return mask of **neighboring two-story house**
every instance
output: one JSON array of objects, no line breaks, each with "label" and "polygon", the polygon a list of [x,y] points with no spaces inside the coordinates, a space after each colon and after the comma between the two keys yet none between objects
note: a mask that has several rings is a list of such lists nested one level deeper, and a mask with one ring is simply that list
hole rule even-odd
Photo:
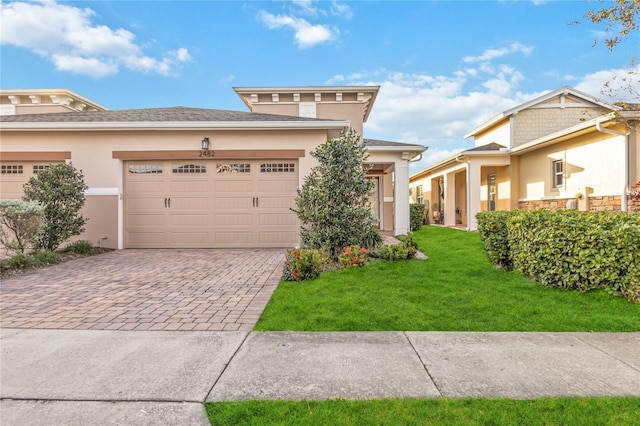
[{"label": "neighboring two-story house", "polygon": [[475,216],[480,211],[542,208],[552,210],[570,208],[585,210],[640,210],[640,206],[627,198],[628,188],[640,179],[640,130],[635,126],[640,118],[640,112],[632,106],[622,107],[605,103],[596,98],[569,87],[564,87],[501,113],[469,132],[465,137],[474,137],[474,146],[412,175],[410,179],[411,202],[422,202],[428,206],[430,222],[473,230],[477,227]]}]

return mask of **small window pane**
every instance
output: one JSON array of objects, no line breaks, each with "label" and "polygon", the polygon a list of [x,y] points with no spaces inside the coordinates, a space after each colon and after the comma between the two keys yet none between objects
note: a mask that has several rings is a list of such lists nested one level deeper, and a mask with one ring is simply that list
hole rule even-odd
[{"label": "small window pane", "polygon": [[261,173],[277,173],[282,172],[286,173],[295,172],[295,163],[262,163],[260,168]]},{"label": "small window pane", "polygon": [[184,174],[202,173],[206,173],[206,166],[199,164],[173,164],[173,173]]},{"label": "small window pane", "polygon": [[44,170],[50,167],[49,165],[34,165],[33,168],[33,174],[38,174],[39,172]]},{"label": "small window pane", "polygon": [[161,164],[133,164],[129,166],[129,173],[134,174],[160,174],[163,172],[163,168]]},{"label": "small window pane", "polygon": [[251,173],[251,164],[247,163],[237,164],[216,164],[216,173]]},{"label": "small window pane", "polygon": [[0,173],[3,174],[23,174],[23,165],[2,165],[0,168]]}]

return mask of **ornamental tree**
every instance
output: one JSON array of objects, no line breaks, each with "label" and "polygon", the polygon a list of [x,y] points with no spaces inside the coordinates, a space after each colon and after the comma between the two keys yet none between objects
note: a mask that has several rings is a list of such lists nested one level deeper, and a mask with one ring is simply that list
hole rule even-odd
[{"label": "ornamental tree", "polygon": [[85,203],[84,191],[88,188],[84,182],[82,172],[74,168],[72,164],[55,164],[41,171],[24,185],[24,194],[23,199],[27,201],[36,201],[44,205],[44,220],[43,229],[38,239],[37,246],[42,249],[54,251],[65,241],[74,236],[81,234],[88,219],[81,215],[81,210]]},{"label": "ornamental tree", "polygon": [[369,207],[369,202],[374,183],[365,176],[369,167],[364,164],[368,157],[364,143],[354,129],[343,132],[339,138],[328,140],[310,154],[317,159],[317,164],[305,179],[302,188],[297,191],[296,208],[292,209],[301,221],[301,243],[305,247],[325,250],[336,261],[343,248],[352,245],[356,245],[371,248],[381,241],[380,233],[375,228],[376,221]]}]

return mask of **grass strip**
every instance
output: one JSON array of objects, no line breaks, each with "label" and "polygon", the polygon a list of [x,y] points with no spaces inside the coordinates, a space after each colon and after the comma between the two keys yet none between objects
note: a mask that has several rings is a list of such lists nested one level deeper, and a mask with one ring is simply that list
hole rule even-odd
[{"label": "grass strip", "polygon": [[573,425],[587,426],[592,425],[638,425],[638,413],[640,409],[640,398],[608,398],[547,398],[527,400],[501,399],[409,399],[300,401],[253,401],[206,403],[206,410],[212,425],[366,425]]},{"label": "grass strip", "polygon": [[538,284],[516,273],[494,268],[487,259],[477,233],[438,227],[428,226],[413,234],[415,241],[429,259],[394,262],[374,261],[361,268],[331,271],[313,280],[302,282],[281,282],[255,328],[259,331],[396,331],[485,331],[610,332],[640,331],[640,304],[634,304],[623,298],[600,291],[584,293],[553,288]]}]

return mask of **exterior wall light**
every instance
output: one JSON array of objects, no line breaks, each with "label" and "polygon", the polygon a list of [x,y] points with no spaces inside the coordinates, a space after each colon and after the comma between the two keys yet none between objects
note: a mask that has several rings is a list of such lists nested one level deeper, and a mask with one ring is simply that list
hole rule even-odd
[{"label": "exterior wall light", "polygon": [[202,141],[202,150],[208,150],[209,148],[209,137],[205,137]]}]

